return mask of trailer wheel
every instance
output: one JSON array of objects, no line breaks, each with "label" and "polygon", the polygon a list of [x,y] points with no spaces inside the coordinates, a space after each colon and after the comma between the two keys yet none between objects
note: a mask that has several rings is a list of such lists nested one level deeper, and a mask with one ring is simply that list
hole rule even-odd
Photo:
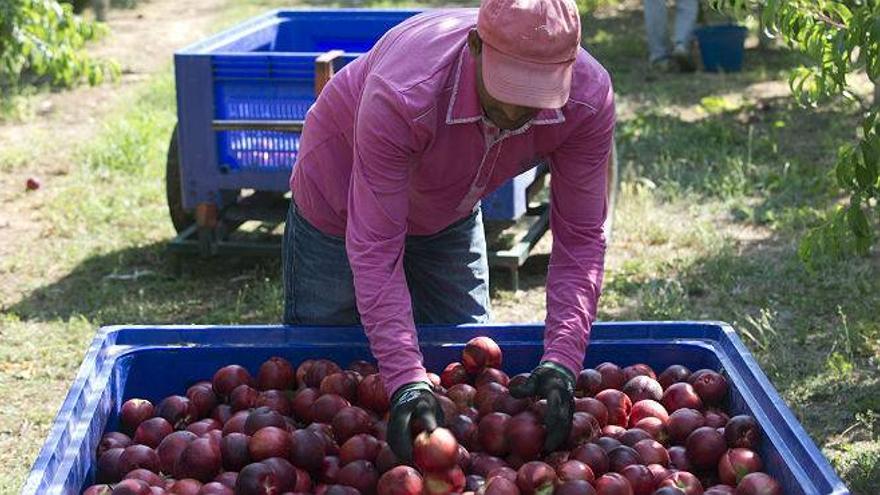
[{"label": "trailer wheel", "polygon": [[185,210],[183,206],[181,175],[179,158],[178,127],[176,123],[171,136],[166,163],[166,194],[169,211],[170,216],[176,232],[180,233],[195,222],[194,212]]}]

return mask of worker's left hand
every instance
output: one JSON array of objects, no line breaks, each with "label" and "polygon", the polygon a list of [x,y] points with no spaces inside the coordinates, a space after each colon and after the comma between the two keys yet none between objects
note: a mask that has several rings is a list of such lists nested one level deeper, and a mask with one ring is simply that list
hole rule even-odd
[{"label": "worker's left hand", "polygon": [[415,382],[403,386],[395,392],[391,400],[391,405],[386,436],[387,441],[392,450],[400,460],[407,463],[411,462],[412,456],[413,430],[422,430],[430,432],[444,424],[444,417],[442,409],[429,384],[425,382]]},{"label": "worker's left hand", "polygon": [[547,406],[545,416],[546,435],[544,447],[545,452],[552,452],[559,449],[568,439],[571,429],[572,418],[574,411],[574,377],[568,369],[554,362],[548,361],[542,361],[532,372],[528,380],[521,384],[510,388],[510,394],[516,398],[536,397],[547,399]]}]

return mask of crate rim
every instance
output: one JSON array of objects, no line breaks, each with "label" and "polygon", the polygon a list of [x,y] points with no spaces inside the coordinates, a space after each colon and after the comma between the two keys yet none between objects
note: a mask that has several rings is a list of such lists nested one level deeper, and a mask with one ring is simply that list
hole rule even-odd
[{"label": "crate rim", "polygon": [[[751,406],[760,423],[771,441],[786,444],[776,425],[769,421],[764,408],[775,409],[782,417],[784,426],[792,431],[794,439],[810,458],[814,466],[818,467],[823,478],[832,489],[827,495],[847,495],[849,491],[818,447],[793,414],[730,324],[716,320],[684,321],[665,320],[661,321],[622,321],[594,322],[594,328],[605,329],[623,329],[650,326],[661,332],[665,329],[716,328],[723,333],[734,348],[735,354],[719,353],[717,347],[722,341],[716,339],[692,337],[676,339],[670,341],[712,342],[719,359],[725,367],[749,370],[772,405],[763,405],[757,399],[754,392],[747,387],[739,388],[740,392]],[[112,345],[113,337],[126,330],[146,330],[176,332],[227,329],[269,330],[305,328],[324,328],[342,331],[355,331],[361,328],[356,326],[288,326],[277,324],[236,325],[186,324],[159,325],[138,324],[134,325],[110,325],[99,328],[92,340],[69,390],[56,415],[48,437],[40,450],[22,489],[22,494],[36,494],[63,431],[73,418],[73,407],[84,392],[85,386],[91,377],[100,377],[106,375],[108,365],[111,369],[118,358],[127,354],[126,349],[131,350],[131,346],[122,346],[118,353],[108,353],[107,361],[95,368],[96,359],[103,350]],[[506,329],[541,330],[545,324],[538,322],[525,323],[499,323],[454,325],[425,325],[418,328]],[[611,343],[641,340],[637,338],[613,337],[604,336],[594,340]],[[810,481],[802,468],[797,465],[791,467],[797,479]],[[515,344],[522,341],[497,339],[501,342]],[[738,358],[740,363],[732,362]],[[737,376],[743,378],[738,371]]]}]

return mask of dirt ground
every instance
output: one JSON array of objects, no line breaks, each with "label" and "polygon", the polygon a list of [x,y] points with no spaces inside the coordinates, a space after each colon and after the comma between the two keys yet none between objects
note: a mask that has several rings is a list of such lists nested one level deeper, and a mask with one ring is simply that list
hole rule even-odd
[{"label": "dirt ground", "polygon": [[[144,0],[137,9],[112,9],[108,15],[109,35],[94,45],[90,50],[95,56],[113,59],[121,63],[122,75],[116,83],[41,94],[33,98],[34,117],[18,122],[0,122],[0,149],[28,149],[39,144],[40,152],[37,161],[31,161],[31,152],[26,163],[0,163],[0,239],[0,258],[18,252],[27,246],[45,239],[44,233],[49,227],[38,213],[45,206],[41,201],[45,196],[25,193],[25,183],[28,177],[38,178],[44,187],[51,188],[54,180],[71,172],[73,164],[71,153],[79,143],[86,142],[101,130],[102,119],[152,75],[171,64],[174,51],[209,34],[228,0],[202,0],[198,2],[183,2],[171,0]],[[8,300],[16,291],[15,280],[2,280],[8,275],[0,274],[0,300]]]}]

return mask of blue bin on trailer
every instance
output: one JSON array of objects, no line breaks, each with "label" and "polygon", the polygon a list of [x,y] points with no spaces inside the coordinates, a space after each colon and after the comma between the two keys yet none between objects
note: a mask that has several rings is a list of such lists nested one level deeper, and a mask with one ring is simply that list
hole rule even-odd
[{"label": "blue bin on trailer", "polygon": [[[103,328],[96,336],[28,478],[22,493],[26,495],[76,494],[93,481],[95,473],[95,451],[103,431],[117,429],[120,405],[129,398],[138,397],[153,400],[180,393],[197,380],[210,378],[216,369],[232,362],[244,365],[254,374],[262,361],[277,354],[296,363],[308,358],[327,358],[346,364],[354,359],[371,359],[367,341],[361,328],[257,326],[137,326]],[[765,432],[759,450],[767,471],[781,482],[787,495],[842,495],[850,493],[781,399],[744,345],[728,325],[714,322],[635,322],[631,323],[598,323],[593,327],[592,340],[585,365],[591,367],[608,360],[624,365],[644,362],[659,370],[671,364],[682,364],[692,369],[707,368],[724,371],[731,385],[727,404],[732,412],[753,414]],[[418,333],[427,369],[439,370],[449,361],[458,360],[465,342],[478,334],[494,337],[504,351],[504,369],[511,374],[528,371],[541,357],[543,325],[470,325],[458,327],[423,327]]]},{"label": "blue bin on trailer", "polygon": [[[269,12],[176,52],[174,57],[178,110],[177,140],[182,210],[193,213],[199,205],[227,206],[226,202],[242,189],[282,193],[288,191],[288,179],[297,155],[300,135],[294,123],[299,122],[299,128],[315,98],[315,62],[317,57],[332,50],[344,50],[334,65],[337,70],[369,50],[384,32],[421,10],[337,9],[294,9]],[[516,220],[526,212],[525,190],[535,179],[533,169],[512,180],[487,200],[483,216],[488,220]]]}]

